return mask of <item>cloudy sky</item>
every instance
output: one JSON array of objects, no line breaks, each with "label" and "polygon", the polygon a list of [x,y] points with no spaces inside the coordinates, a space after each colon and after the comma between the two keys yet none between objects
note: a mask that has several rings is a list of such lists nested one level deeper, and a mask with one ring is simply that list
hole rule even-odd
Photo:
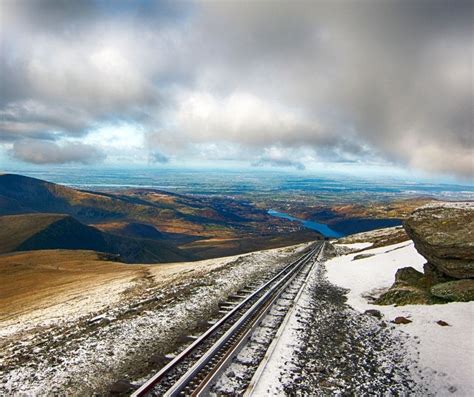
[{"label": "cloudy sky", "polygon": [[117,164],[126,165],[245,164],[249,166],[312,169],[322,164],[373,165],[472,179],[474,171],[473,94],[473,1],[440,0],[254,1],[175,1],[1,0],[0,124],[0,160],[6,164]]}]

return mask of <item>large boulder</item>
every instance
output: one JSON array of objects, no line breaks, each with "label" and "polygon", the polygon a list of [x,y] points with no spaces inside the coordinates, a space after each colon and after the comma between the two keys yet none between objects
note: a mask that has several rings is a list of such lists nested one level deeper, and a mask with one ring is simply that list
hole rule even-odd
[{"label": "large boulder", "polygon": [[423,266],[424,277],[423,278],[424,285],[429,288],[435,284],[444,283],[450,281],[456,280],[456,279],[447,275],[443,273],[436,267],[430,263],[425,263]]},{"label": "large boulder", "polygon": [[451,301],[464,302],[470,301],[474,300],[474,279],[462,279],[464,280],[459,280],[447,282],[435,285],[431,288],[431,292],[434,296]]},{"label": "large boulder", "polygon": [[432,204],[418,209],[405,221],[404,226],[407,233],[414,242],[416,249],[423,256],[442,273],[457,279],[474,278],[474,203],[470,202],[462,203],[446,203]]},{"label": "large boulder", "polygon": [[405,286],[405,285],[418,287],[419,286],[424,275],[412,267],[405,267],[397,270],[395,277],[395,282],[394,286]]},{"label": "large boulder", "polygon": [[385,305],[389,305],[393,304],[398,305],[421,304],[429,304],[441,302],[441,300],[432,296],[429,290],[429,286],[424,274],[411,267],[399,268],[395,275],[395,281],[391,288],[380,296],[375,302],[376,304]]}]

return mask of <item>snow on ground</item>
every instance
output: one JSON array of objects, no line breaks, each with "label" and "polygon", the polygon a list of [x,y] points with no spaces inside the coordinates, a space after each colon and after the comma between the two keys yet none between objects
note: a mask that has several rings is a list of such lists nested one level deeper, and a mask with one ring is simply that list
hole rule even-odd
[{"label": "snow on ground", "polygon": [[[437,305],[380,306],[371,304],[363,297],[372,291],[390,287],[398,268],[411,266],[420,271],[426,260],[417,253],[412,241],[364,251],[364,253],[373,256],[353,261],[355,254],[350,254],[333,258],[327,262],[328,279],[334,284],[350,290],[348,294],[348,304],[357,310],[376,309],[381,311],[387,320],[392,320],[399,315],[410,319],[413,323],[397,326],[413,337],[412,342],[420,353],[419,365],[423,369],[421,375],[425,377],[424,381],[435,395],[451,395],[470,396],[474,394],[474,302]],[[442,327],[435,323],[440,320],[446,321],[450,326]]]},{"label": "snow on ground", "polygon": [[474,201],[467,201],[445,202],[439,202],[435,201],[427,204],[419,208],[450,208],[457,209],[470,210],[474,210]]},{"label": "snow on ground", "polygon": [[300,327],[301,317],[310,315],[303,308],[308,307],[311,300],[310,290],[308,286],[315,282],[316,274],[312,272],[307,283],[298,295],[293,306],[286,315],[282,325],[278,332],[275,339],[266,354],[264,360],[257,370],[257,372],[252,380],[251,388],[247,395],[252,397],[265,396],[285,396],[284,385],[291,380],[284,378],[283,373],[284,368],[295,371],[291,364],[291,360],[294,355],[295,349],[300,345]]},{"label": "snow on ground", "polygon": [[334,244],[334,246],[343,248],[347,248],[351,250],[359,250],[367,248],[373,245],[373,243],[369,242],[364,242],[360,243],[342,244]]},{"label": "snow on ground", "polygon": [[327,281],[325,263],[320,263],[314,267],[305,287],[279,331],[279,338],[275,339],[267,354],[268,359],[261,364],[251,383],[252,389],[247,395],[258,397],[263,395],[274,396],[300,395],[304,396],[323,395],[424,395],[424,387],[415,383],[408,368],[416,365],[416,351],[407,352],[405,348],[407,336],[372,316],[359,313],[345,304],[345,290]]},{"label": "snow on ground", "polygon": [[[53,308],[31,314],[42,325],[32,329],[30,321],[18,324],[9,324],[2,342],[2,351],[0,355],[0,395],[72,395],[107,394],[107,386],[118,379],[135,379],[150,370],[148,361],[152,355],[164,356],[173,347],[179,348],[180,338],[195,331],[203,321],[208,320],[217,313],[219,302],[225,300],[228,295],[279,270],[296,254],[306,248],[308,243],[296,246],[256,252],[239,256],[190,263],[150,266],[143,280],[136,280],[136,290],[125,290],[114,284],[113,289],[102,289],[103,301],[95,300],[88,309],[89,315],[84,316],[84,310],[62,310],[55,313]],[[104,320],[94,324],[90,322],[93,316]],[[131,280],[125,279],[123,287],[128,287]],[[117,296],[113,298],[107,297],[109,293]]]},{"label": "snow on ground", "polygon": [[[374,255],[367,258],[354,260],[356,253],[335,257],[327,262],[327,268],[329,281],[350,290],[348,294],[349,305],[358,310],[365,310],[369,306],[367,302],[363,297],[373,290],[384,288],[388,288],[394,283],[394,276],[398,268],[411,266],[419,271],[423,271],[423,265],[427,260],[418,253],[414,247],[413,242],[409,241],[364,251],[364,255]],[[348,248],[355,248],[359,249],[359,243],[354,244],[344,244]]]}]

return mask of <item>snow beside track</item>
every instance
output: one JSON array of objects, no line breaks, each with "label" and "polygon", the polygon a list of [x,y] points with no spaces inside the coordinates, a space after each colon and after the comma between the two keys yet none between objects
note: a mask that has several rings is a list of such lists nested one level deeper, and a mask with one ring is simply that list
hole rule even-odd
[{"label": "snow beside track", "polygon": [[[40,312],[31,313],[31,319],[37,320],[37,327],[31,328],[31,320],[9,325],[8,337],[2,338],[0,360],[0,395],[65,395],[76,396],[97,394],[107,395],[111,384],[120,379],[136,380],[145,375],[155,372],[150,364],[152,357],[163,357],[173,349],[180,349],[183,343],[182,338],[196,331],[202,323],[218,314],[218,303],[247,285],[261,281],[267,276],[278,271],[309,245],[307,243],[296,246],[260,251],[248,254],[199,262],[150,266],[142,278],[134,280],[124,279],[122,288],[104,286],[102,293],[103,301],[98,300],[77,310],[54,311],[62,306],[48,308]],[[102,321],[90,323],[98,317]]]},{"label": "snow beside track", "polygon": [[[449,395],[470,396],[474,394],[474,302],[437,305],[379,306],[368,303],[364,296],[369,295],[375,291],[390,287],[394,280],[394,276],[398,268],[411,266],[420,271],[426,261],[414,248],[413,242],[409,241],[380,248],[365,250],[363,254],[374,255],[363,259],[353,260],[356,254],[350,254],[334,258],[327,262],[328,279],[336,285],[349,289],[348,304],[357,310],[378,309],[388,321],[403,315],[413,321],[409,324],[396,326],[412,336],[411,343],[420,353],[419,365],[422,370],[423,382],[427,385],[432,393],[438,395]],[[440,319],[451,325],[444,327],[437,324]]]},{"label": "snow beside track", "polygon": [[363,242],[361,243],[342,244],[333,244],[337,247],[341,247],[346,248],[352,250],[359,250],[367,248],[372,246],[374,244],[370,242]]}]

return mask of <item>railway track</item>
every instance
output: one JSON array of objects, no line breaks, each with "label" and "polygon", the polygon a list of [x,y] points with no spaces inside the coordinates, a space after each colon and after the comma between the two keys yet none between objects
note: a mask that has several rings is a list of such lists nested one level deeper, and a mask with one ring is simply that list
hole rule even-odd
[{"label": "railway track", "polygon": [[324,242],[317,242],[297,260],[289,264],[275,276],[240,301],[235,303],[232,298],[241,300],[242,296],[231,297],[224,306],[226,314],[190,345],[132,394],[132,397],[153,396],[198,396],[209,395],[213,385],[248,341],[252,333],[259,325],[272,308],[277,300],[287,291],[297,278],[305,278],[309,272],[314,262],[321,254],[324,248]]}]

